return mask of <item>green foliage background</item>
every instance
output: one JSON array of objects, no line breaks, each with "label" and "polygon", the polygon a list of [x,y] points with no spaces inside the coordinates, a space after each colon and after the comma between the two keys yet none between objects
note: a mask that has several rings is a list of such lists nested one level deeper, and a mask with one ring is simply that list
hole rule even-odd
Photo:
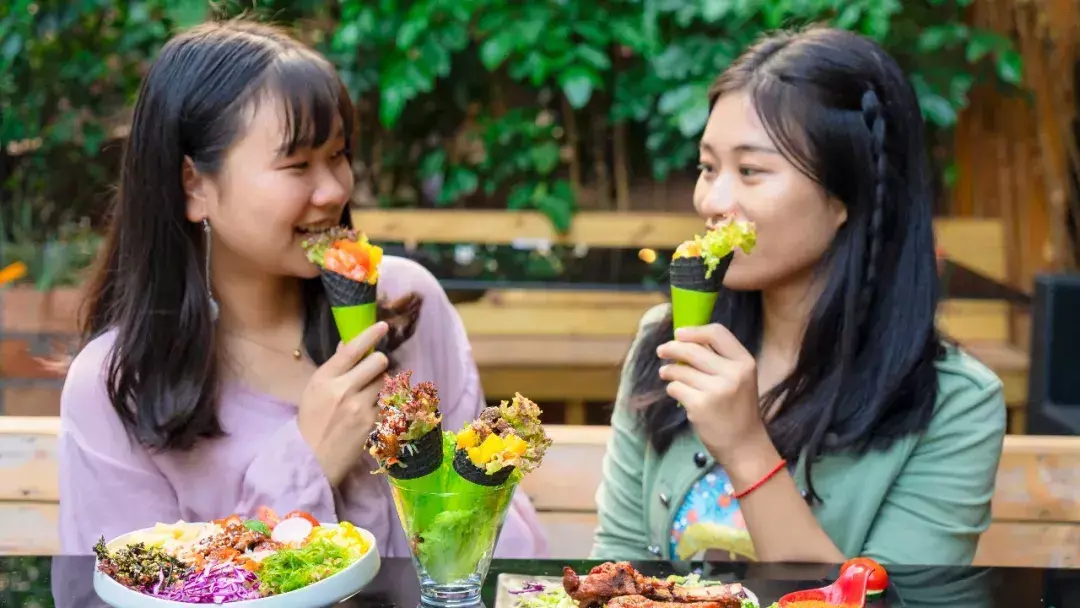
[{"label": "green foliage background", "polygon": [[1021,59],[1007,38],[966,26],[962,13],[972,0],[567,0],[285,0],[216,2],[212,11],[205,0],[9,0],[0,5],[0,188],[0,261],[27,259],[38,282],[63,282],[87,260],[97,237],[85,218],[98,219],[110,194],[128,110],[150,60],[171,33],[214,15],[254,14],[289,26],[333,60],[358,102],[361,128],[356,164],[361,196],[385,206],[474,206],[540,210],[563,230],[580,204],[580,184],[595,184],[593,206],[610,205],[613,128],[626,132],[625,158],[632,176],[664,180],[685,172],[695,162],[696,140],[707,118],[706,87],[750,43],[770,29],[818,22],[855,30],[882,42],[905,65],[917,89],[924,115],[934,128],[948,130],[977,82],[1014,88],[1021,80]]}]

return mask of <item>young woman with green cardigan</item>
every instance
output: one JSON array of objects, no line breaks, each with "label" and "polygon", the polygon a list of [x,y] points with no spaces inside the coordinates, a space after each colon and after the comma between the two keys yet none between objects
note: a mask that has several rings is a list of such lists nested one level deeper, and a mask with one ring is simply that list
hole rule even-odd
[{"label": "young woman with green cardigan", "polygon": [[722,75],[710,92],[711,113],[700,143],[700,173],[693,206],[709,226],[728,219],[752,220],[757,228],[757,247],[749,254],[736,252],[709,325],[674,330],[669,305],[646,313],[623,372],[598,499],[599,523],[592,556],[603,559],[689,558],[709,549],[709,559],[723,558],[836,563],[861,554],[885,563],[969,564],[990,519],[990,504],[1005,431],[1006,415],[1000,380],[984,366],[942,340],[934,325],[938,291],[932,227],[932,198],[921,115],[915,92],[895,62],[875,43],[846,31],[819,28],[771,36],[750,49]]}]

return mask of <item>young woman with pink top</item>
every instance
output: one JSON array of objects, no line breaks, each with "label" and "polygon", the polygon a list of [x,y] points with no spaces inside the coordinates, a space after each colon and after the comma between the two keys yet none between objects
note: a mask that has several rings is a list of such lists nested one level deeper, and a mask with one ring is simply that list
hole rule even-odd
[{"label": "young woman with pink top", "polygon": [[[71,364],[63,392],[60,441],[61,551],[88,554],[96,540],[163,522],[213,520],[234,513],[252,515],[263,504],[281,513],[303,509],[322,521],[348,520],[373,532],[383,556],[410,555],[385,479],[370,474],[377,467],[364,447],[376,417],[376,400],[386,372],[411,368],[414,382],[431,381],[438,387],[445,428],[456,429],[479,414],[485,400],[462,322],[435,279],[417,263],[388,256],[381,267],[379,322],[352,342],[342,346],[314,265],[307,260],[300,244],[309,233],[349,221],[348,206],[354,178],[349,162],[354,108],[333,66],[320,55],[273,27],[242,21],[203,24],[169,41],[151,68],[138,97],[110,229],[88,297],[84,347]],[[495,555],[502,557],[543,557],[547,547],[535,512],[522,492],[517,494]]]}]

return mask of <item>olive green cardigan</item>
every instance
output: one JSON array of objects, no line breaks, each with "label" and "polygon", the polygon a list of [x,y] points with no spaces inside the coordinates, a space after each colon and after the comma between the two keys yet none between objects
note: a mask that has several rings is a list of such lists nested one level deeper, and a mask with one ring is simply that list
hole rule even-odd
[{"label": "olive green cardigan", "polygon": [[[1006,413],[1001,382],[988,368],[951,346],[946,357],[937,363],[939,386],[934,416],[926,432],[896,441],[889,449],[858,456],[840,454],[822,457],[813,466],[814,488],[823,501],[812,507],[817,520],[839,550],[849,557],[863,555],[887,564],[962,565],[971,563],[980,535],[990,523],[990,504],[1006,428]],[[671,559],[670,534],[674,515],[694,483],[712,467],[715,462],[694,433],[681,434],[663,455],[656,453],[638,427],[636,414],[628,409],[632,362],[625,364],[611,424],[612,433],[603,463],[603,481],[597,493],[599,523],[592,555],[599,559]],[[665,304],[646,312],[630,353],[634,353],[645,330],[668,312]],[[798,460],[793,474],[796,485],[805,493],[805,454]]]}]

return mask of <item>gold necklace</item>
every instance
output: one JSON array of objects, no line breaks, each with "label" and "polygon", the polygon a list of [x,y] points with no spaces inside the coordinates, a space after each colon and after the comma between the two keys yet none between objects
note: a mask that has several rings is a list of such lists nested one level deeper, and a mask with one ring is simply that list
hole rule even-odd
[{"label": "gold necklace", "polygon": [[[273,352],[284,355],[288,353],[277,348],[271,347],[235,332],[227,330],[223,330],[224,332]],[[296,360],[300,360],[303,354],[302,347],[302,341],[300,346],[291,352],[291,356]]]}]

